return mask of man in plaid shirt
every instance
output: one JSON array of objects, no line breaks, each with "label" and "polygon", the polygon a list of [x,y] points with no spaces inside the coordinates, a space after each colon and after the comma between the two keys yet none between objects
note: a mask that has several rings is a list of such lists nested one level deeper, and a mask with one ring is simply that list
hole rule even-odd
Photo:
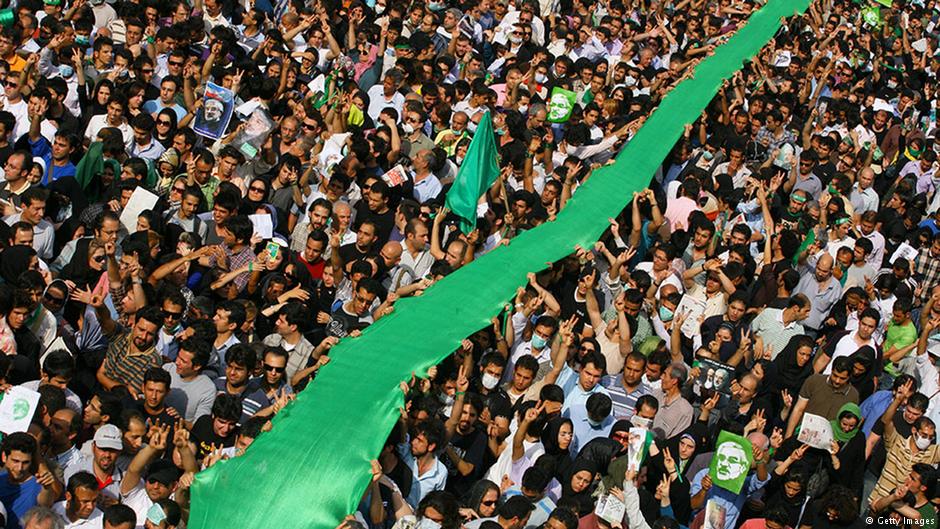
[{"label": "man in plaid shirt", "polygon": [[940,233],[934,237],[931,246],[922,248],[916,260],[915,273],[917,277],[921,282],[921,286],[919,298],[921,302],[925,302],[931,294],[934,287],[940,284]]}]

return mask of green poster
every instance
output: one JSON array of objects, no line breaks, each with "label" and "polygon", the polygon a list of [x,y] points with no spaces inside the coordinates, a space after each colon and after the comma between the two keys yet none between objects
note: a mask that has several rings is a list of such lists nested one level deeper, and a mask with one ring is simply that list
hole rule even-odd
[{"label": "green poster", "polygon": [[548,121],[554,123],[566,122],[570,117],[578,95],[575,92],[558,87],[554,87],[552,91],[549,106]]},{"label": "green poster", "polygon": [[736,494],[740,493],[753,461],[752,445],[746,438],[722,430],[717,439],[715,454],[710,461],[709,474],[714,485],[721,487]]}]

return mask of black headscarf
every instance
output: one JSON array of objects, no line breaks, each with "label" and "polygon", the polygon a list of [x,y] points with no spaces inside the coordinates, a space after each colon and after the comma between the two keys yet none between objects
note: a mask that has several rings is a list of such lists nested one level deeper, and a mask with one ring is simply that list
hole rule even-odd
[{"label": "black headscarf", "polygon": [[74,176],[65,176],[59,178],[51,183],[49,187],[50,194],[46,209],[46,216],[56,220],[59,210],[67,207],[70,203],[72,207],[71,211],[73,216],[82,211],[88,206],[88,201],[86,196],[80,185]]},{"label": "black headscarf", "polygon": [[[859,402],[863,401],[875,391],[875,378],[877,370],[875,369],[876,357],[876,351],[870,346],[867,345],[860,348],[849,357],[853,362],[853,366],[852,375],[850,379],[851,384],[855,387],[859,394]],[[864,372],[860,375],[856,376],[854,373],[854,363],[859,363],[865,367]]]},{"label": "black headscarf", "polygon": [[548,421],[542,432],[541,440],[546,453],[538,459],[551,460],[551,464],[552,468],[550,474],[558,478],[565,475],[571,466],[572,458],[569,450],[563,449],[559,446],[558,439],[559,433],[562,425],[567,424],[571,426],[573,435],[573,424],[570,419],[562,417],[556,417]]},{"label": "black headscarf", "polygon": [[35,250],[31,246],[19,245],[15,245],[7,248],[0,253],[0,277],[6,283],[15,286],[20,275],[25,271],[29,269],[30,262],[33,256],[37,255]]},{"label": "black headscarf", "polygon": [[781,390],[786,390],[795,397],[804,382],[813,372],[812,358],[811,357],[803,367],[799,366],[797,362],[797,353],[800,341],[806,335],[798,335],[792,337],[782,352],[774,359],[772,373],[766,373],[765,378],[770,377],[775,389],[775,393],[779,394]]},{"label": "black headscarf", "polygon": [[[593,477],[596,477],[596,467],[590,460],[579,458],[573,462],[569,471],[561,481],[562,491],[561,500],[567,500],[572,502],[577,505],[577,513],[579,518],[585,516],[594,510],[594,501],[592,497],[592,493],[594,486],[593,481]],[[592,474],[592,483],[580,492],[575,492],[572,487],[571,480],[580,471],[587,471]]]}]

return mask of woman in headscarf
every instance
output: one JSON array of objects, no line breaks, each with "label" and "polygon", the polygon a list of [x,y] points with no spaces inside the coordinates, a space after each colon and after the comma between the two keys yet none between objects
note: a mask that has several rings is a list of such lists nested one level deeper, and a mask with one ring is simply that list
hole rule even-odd
[{"label": "woman in headscarf", "polygon": [[572,462],[570,448],[573,437],[573,423],[570,418],[556,417],[548,421],[542,432],[541,439],[546,454],[539,458],[540,464],[545,464],[550,476],[560,477],[566,474]]},{"label": "woman in headscarf", "polygon": [[800,389],[805,380],[813,373],[812,359],[815,343],[813,339],[805,334],[792,337],[782,352],[778,354],[772,363],[768,364],[764,379],[772,388],[772,394],[774,406],[774,417],[784,407],[782,392],[786,391],[792,399],[796,400]]},{"label": "woman in headscarf", "polygon": [[870,346],[865,345],[849,356],[853,363],[852,372],[850,378],[850,383],[855,387],[859,394],[859,402],[862,402],[870,396],[877,388],[878,381],[876,365],[876,351]]},{"label": "woman in headscarf", "polygon": [[465,520],[494,517],[500,498],[500,490],[498,486],[491,481],[485,479],[481,479],[474,484],[463,499],[461,503],[460,513]]},{"label": "woman in headscarf", "polygon": [[832,482],[848,487],[857,493],[861,497],[865,464],[865,454],[866,440],[864,435],[859,435],[862,418],[861,410],[857,404],[849,402],[841,407],[835,419],[830,421],[831,428],[833,435],[833,445],[830,451],[831,459],[830,478]]},{"label": "woman in headscarf", "polygon": [[[78,289],[89,288],[93,290],[102,282],[106,283],[105,274],[107,259],[105,244],[95,239],[90,237],[85,244],[77,244],[75,252],[68,264],[62,269],[59,278],[72,281]],[[104,288],[108,288],[105,283]]]},{"label": "woman in headscarf", "polygon": [[573,462],[569,471],[561,481],[561,495],[558,501],[570,502],[578,508],[576,513],[579,518],[591,513],[594,508],[594,502],[592,495],[596,473],[596,467],[592,462],[586,459],[578,458]]},{"label": "woman in headscarf", "polygon": [[170,149],[173,143],[173,139],[177,130],[177,119],[175,111],[171,108],[165,108],[160,111],[155,119],[155,130],[154,139],[166,148]]},{"label": "woman in headscarf", "polygon": [[38,257],[36,252],[31,246],[15,245],[7,248],[0,253],[0,277],[6,284],[16,285],[20,274],[29,269],[36,269],[38,266]]},{"label": "woman in headscarf", "polygon": [[248,188],[245,196],[241,203],[239,214],[251,215],[257,213],[259,207],[263,207],[267,200],[270,189],[270,183],[264,178],[260,177],[256,177],[249,182]]},{"label": "woman in headscarf", "polygon": [[690,518],[692,511],[690,503],[690,487],[691,477],[688,473],[696,456],[704,450],[707,442],[707,423],[699,421],[694,421],[692,426],[683,433],[668,440],[662,450],[650,457],[647,469],[646,486],[650,493],[654,493],[663,476],[667,474],[673,477],[670,489],[670,501],[677,519],[681,520]]}]

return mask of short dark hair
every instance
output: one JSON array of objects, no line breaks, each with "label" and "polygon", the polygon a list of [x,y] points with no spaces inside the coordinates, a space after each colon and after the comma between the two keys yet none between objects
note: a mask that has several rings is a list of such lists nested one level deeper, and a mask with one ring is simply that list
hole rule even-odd
[{"label": "short dark hair", "polygon": [[185,350],[193,354],[192,362],[194,366],[199,366],[200,370],[208,365],[212,349],[212,345],[207,341],[194,336],[180,342],[180,349]]},{"label": "short dark hair", "polygon": [[250,346],[246,344],[238,343],[229,348],[225,355],[227,364],[236,364],[244,367],[250,370],[254,368],[257,363],[257,356],[254,349]]},{"label": "short dark hair", "polygon": [[2,454],[7,457],[14,451],[18,451],[30,454],[32,456],[36,450],[36,441],[33,436],[25,432],[15,432],[3,438],[2,445]]},{"label": "short dark hair", "polygon": [[137,523],[137,519],[135,511],[130,507],[124,504],[119,503],[110,506],[104,509],[103,514],[104,522],[113,527],[124,525],[129,523],[133,525]]},{"label": "short dark hair", "polygon": [[646,394],[648,395],[643,395],[637,399],[636,403],[635,408],[637,414],[644,406],[652,409],[657,412],[659,408],[659,403],[657,399],[652,395]]},{"label": "short dark hair", "polygon": [[853,361],[847,356],[841,356],[836,358],[832,362],[832,372],[851,372],[853,365]]},{"label": "short dark hair", "polygon": [[530,371],[534,374],[538,372],[539,368],[538,360],[534,356],[530,354],[526,354],[519,358],[515,364],[515,369],[525,369]]},{"label": "short dark hair", "polygon": [[432,418],[418,424],[414,428],[414,437],[424,435],[429,446],[434,444],[435,450],[441,449],[445,440],[445,431],[443,423],[438,419]]},{"label": "short dark hair", "polygon": [[78,488],[83,488],[98,491],[98,483],[96,477],[89,472],[83,471],[79,471],[70,477],[67,484],[67,491],[73,496],[74,496]]},{"label": "short dark hair", "polygon": [[145,372],[143,380],[144,384],[151,382],[161,383],[165,385],[166,389],[169,389],[171,385],[171,378],[170,373],[159,367],[151,367]]},{"label": "short dark hair", "polygon": [[71,353],[63,349],[57,349],[50,352],[43,363],[42,367],[42,371],[48,378],[61,377],[67,380],[71,380],[75,372],[75,363]]},{"label": "short dark hair", "polygon": [[212,407],[211,414],[215,418],[236,422],[241,418],[242,412],[242,407],[240,399],[236,396],[225,393],[221,393],[217,397]]},{"label": "short dark hair", "polygon": [[20,195],[20,201],[23,206],[29,206],[34,202],[47,202],[48,198],[48,192],[42,188],[36,187],[31,187]]}]

